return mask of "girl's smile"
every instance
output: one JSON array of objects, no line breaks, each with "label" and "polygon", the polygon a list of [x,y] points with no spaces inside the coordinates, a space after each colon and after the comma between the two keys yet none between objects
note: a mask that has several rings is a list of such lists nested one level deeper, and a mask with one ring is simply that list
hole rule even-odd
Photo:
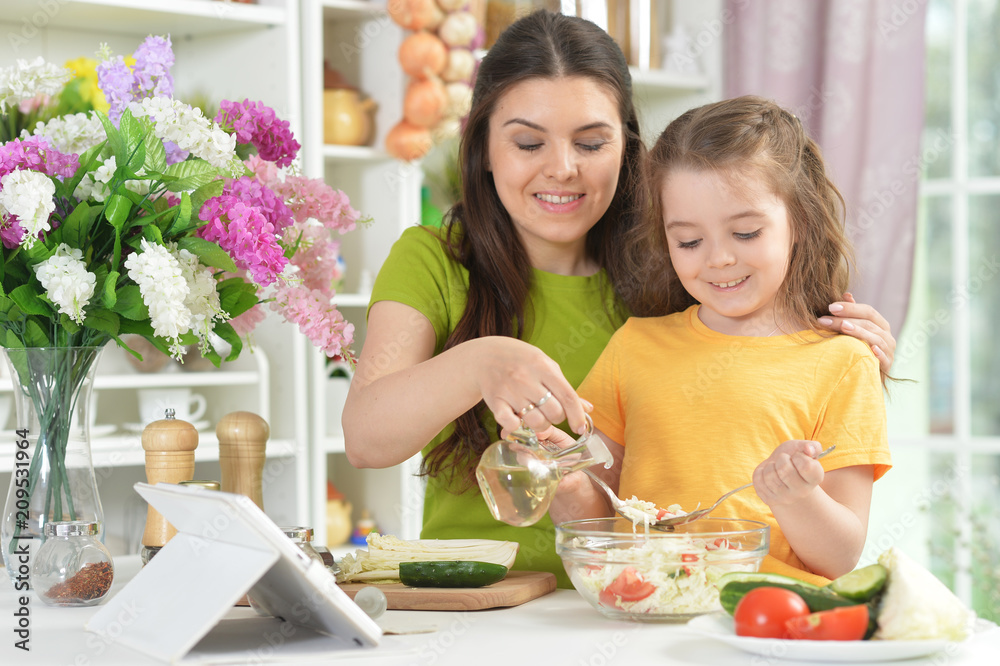
[{"label": "girl's smile", "polygon": [[791,232],[787,210],[782,200],[757,179],[708,170],[694,171],[681,169],[670,173],[661,192],[671,262],[684,288],[700,303],[699,317],[711,329],[731,335],[768,336],[783,319],[774,310],[775,297],[783,286],[791,251]]}]

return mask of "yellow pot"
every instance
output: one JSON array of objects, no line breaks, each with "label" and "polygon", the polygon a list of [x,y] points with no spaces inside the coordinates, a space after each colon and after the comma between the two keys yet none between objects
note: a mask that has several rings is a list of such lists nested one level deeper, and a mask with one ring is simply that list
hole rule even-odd
[{"label": "yellow pot", "polygon": [[358,91],[351,89],[332,89],[324,91],[324,142],[329,144],[350,145],[366,145],[371,141],[373,125],[372,114],[377,107],[374,101],[370,99],[361,100]]},{"label": "yellow pot", "polygon": [[328,500],[326,512],[326,547],[333,548],[346,542],[350,536],[352,528],[351,523],[351,515],[352,505],[344,500]]}]

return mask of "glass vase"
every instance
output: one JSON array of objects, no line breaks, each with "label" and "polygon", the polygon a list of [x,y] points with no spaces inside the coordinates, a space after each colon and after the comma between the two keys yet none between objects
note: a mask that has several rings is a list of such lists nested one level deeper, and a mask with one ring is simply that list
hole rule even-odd
[{"label": "glass vase", "polygon": [[15,405],[16,425],[13,435],[14,457],[11,479],[0,526],[0,542],[6,569],[16,589],[22,590],[25,582],[30,586],[30,572],[34,556],[44,539],[44,525],[50,522],[75,521],[96,522],[98,526],[97,538],[103,540],[104,517],[91,456],[89,415],[94,376],[103,347],[46,347],[2,350],[10,370]]}]

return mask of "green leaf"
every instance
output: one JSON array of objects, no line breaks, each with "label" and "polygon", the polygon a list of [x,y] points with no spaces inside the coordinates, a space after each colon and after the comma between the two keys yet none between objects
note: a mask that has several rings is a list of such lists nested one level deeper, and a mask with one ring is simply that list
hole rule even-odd
[{"label": "green leaf", "polygon": [[126,108],[122,113],[119,122],[119,129],[124,140],[128,158],[127,162],[119,162],[119,167],[124,166],[134,175],[145,163],[145,137],[148,130],[143,124],[133,116],[130,110]]},{"label": "green leaf", "polygon": [[119,232],[123,229],[126,222],[132,206],[130,201],[125,197],[119,194],[115,194],[108,198],[105,207],[105,215],[113,227]]},{"label": "green leaf", "polygon": [[178,247],[187,250],[198,257],[203,264],[229,272],[238,270],[231,256],[215,243],[196,237],[185,237],[178,240]]},{"label": "green leaf", "polygon": [[[46,328],[42,327],[36,318],[30,317],[26,321],[24,332],[24,346],[29,347],[41,347],[50,346],[51,342],[46,332]],[[49,325],[46,320],[46,327]]]},{"label": "green leaf", "polygon": [[64,313],[62,313],[59,321],[62,328],[66,330],[69,335],[73,335],[79,332],[81,328],[77,323]]},{"label": "green leaf", "polygon": [[24,343],[16,335],[13,330],[7,329],[2,329],[3,341],[3,347],[10,349],[19,349],[24,347]]},{"label": "green leaf", "polygon": [[189,191],[199,188],[224,174],[224,170],[215,167],[204,160],[198,159],[189,159],[168,166],[164,175],[172,178],[164,179],[167,189],[173,192]]},{"label": "green leaf", "polygon": [[136,285],[128,284],[117,290],[117,301],[113,308],[114,311],[121,316],[131,320],[144,320],[149,318],[149,313],[147,307],[142,300],[140,288]]},{"label": "green leaf", "polygon": [[22,311],[30,315],[36,315],[44,317],[51,317],[53,313],[53,308],[46,303],[36,292],[32,285],[21,285],[11,291],[10,297]]},{"label": "green leaf", "polygon": [[74,248],[83,248],[85,243],[88,238],[92,224],[99,210],[95,210],[95,214],[90,214],[91,208],[86,202],[80,202],[64,220],[61,226],[63,241]]},{"label": "green leaf", "polygon": [[[221,178],[210,182],[198,188],[191,193],[191,198],[192,208],[195,213],[199,212],[206,201],[210,199],[221,195],[224,188],[224,182]],[[200,220],[198,224],[200,227]]]},{"label": "green leaf", "polygon": [[146,240],[160,245],[164,245],[164,241],[161,230],[155,225],[148,225],[143,228],[143,236]]},{"label": "green leaf", "polygon": [[224,340],[231,345],[231,350],[226,359],[228,361],[234,361],[240,354],[243,347],[243,343],[239,336],[230,324],[226,323],[221,323],[216,325],[212,331]]},{"label": "green leaf", "polygon": [[103,288],[101,292],[103,295],[103,303],[108,308],[114,310],[117,302],[117,281],[120,276],[119,271],[113,270],[106,275],[103,282]]},{"label": "green leaf", "polygon": [[180,202],[176,219],[170,229],[170,233],[177,233],[182,231],[189,226],[192,212],[191,197],[187,191],[180,194]]},{"label": "green leaf", "polygon": [[166,152],[162,141],[152,132],[151,127],[148,127],[144,139],[145,157],[144,168],[147,174],[155,172],[160,172],[166,169]]},{"label": "green leaf", "polygon": [[120,325],[120,319],[118,315],[111,311],[105,308],[96,308],[88,312],[83,324],[84,327],[105,333],[113,337],[119,335]]},{"label": "green leaf", "polygon": [[111,149],[112,155],[116,157],[116,164],[127,164],[127,147],[124,139],[119,131],[110,120],[106,114],[98,111],[94,111],[104,127],[107,137],[108,144]]}]

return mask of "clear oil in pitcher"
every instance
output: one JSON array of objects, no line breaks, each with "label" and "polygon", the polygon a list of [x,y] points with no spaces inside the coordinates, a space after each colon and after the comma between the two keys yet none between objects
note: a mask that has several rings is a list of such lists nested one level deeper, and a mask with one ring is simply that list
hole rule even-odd
[{"label": "clear oil in pitcher", "polygon": [[476,472],[478,482],[483,491],[483,496],[494,518],[515,526],[524,526],[534,524],[546,514],[560,480],[560,475],[556,467],[537,462],[531,462],[527,466],[481,463]]}]

